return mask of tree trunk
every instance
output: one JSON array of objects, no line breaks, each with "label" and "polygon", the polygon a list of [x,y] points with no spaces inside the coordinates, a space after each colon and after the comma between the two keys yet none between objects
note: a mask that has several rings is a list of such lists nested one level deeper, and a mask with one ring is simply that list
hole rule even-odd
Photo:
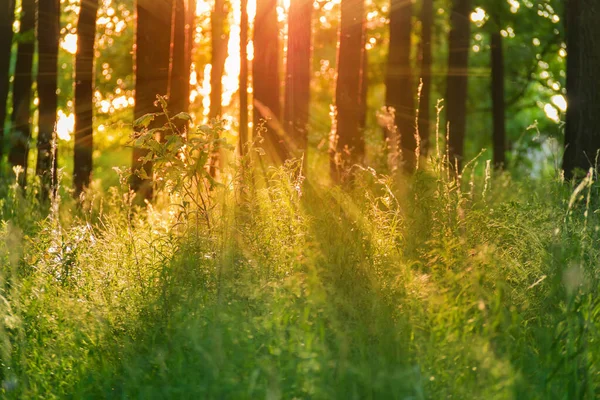
[{"label": "tree trunk", "polygon": [[367,123],[368,103],[368,89],[369,85],[368,72],[368,53],[366,49],[367,39],[367,33],[366,24],[363,24],[362,41],[362,65],[360,87],[360,110],[359,129],[364,138]]},{"label": "tree trunk", "polygon": [[186,62],[190,67],[191,72],[191,66],[193,62],[193,56],[194,42],[196,26],[196,0],[187,0],[187,9],[188,11],[186,21],[186,55],[187,57]]},{"label": "tree trunk", "polygon": [[193,62],[196,26],[196,0],[185,0],[186,4],[185,52],[185,68],[188,72],[186,78],[186,84],[184,90],[186,94],[185,103],[185,110],[189,112],[190,102],[190,95],[191,89],[189,80],[190,80]]},{"label": "tree trunk", "polygon": [[13,108],[11,118],[11,134],[8,159],[12,167],[21,166],[24,171],[20,174],[19,183],[24,188],[26,183],[28,164],[28,156],[31,137],[31,91],[33,79],[32,73],[33,59],[35,48],[35,0],[23,0],[22,5],[21,23],[15,70],[15,77],[13,85]]},{"label": "tree trunk", "polygon": [[[164,32],[171,32],[171,26],[172,4],[171,0],[138,0],[137,7],[136,64],[135,70],[136,76],[136,84],[134,118],[137,119],[149,113],[158,112],[155,105],[157,95],[164,95],[168,93],[170,57],[170,35]],[[133,148],[131,189],[138,193],[142,199],[151,200],[153,193],[151,179],[143,179],[136,174],[143,168],[148,177],[152,177],[152,162],[143,163],[141,160],[148,152],[138,148]],[[167,121],[162,117],[154,120],[149,129],[161,127]]]},{"label": "tree trunk", "polygon": [[94,49],[96,29],[96,21],[98,6],[98,0],[83,0],[81,6],[77,28],[78,34],[78,50],[75,63],[75,97],[74,172],[73,177],[76,197],[90,184],[93,165],[92,155],[93,151],[93,112],[94,104],[93,100],[94,84]]},{"label": "tree trunk", "polygon": [[7,103],[7,99],[9,91],[9,79],[10,63],[12,50],[13,28],[15,5],[15,0],[0,0],[0,162],[4,153],[4,131],[6,119]]},{"label": "tree trunk", "polygon": [[[227,8],[225,0],[215,0],[214,8],[211,17],[211,46],[212,50],[211,57],[211,75],[210,79],[211,83],[210,100],[209,119],[220,119],[222,116],[222,82],[228,50],[228,44],[229,36],[225,29],[225,25],[227,18]],[[219,161],[221,157],[220,150],[217,149],[211,156],[209,172],[211,176],[216,177]]]},{"label": "tree trunk", "polygon": [[337,62],[337,77],[335,101],[337,112],[335,127],[332,133],[331,162],[333,180],[340,181],[344,178],[340,173],[357,162],[361,162],[364,154],[364,139],[360,131],[361,117],[361,83],[364,47],[363,42],[363,30],[364,4],[363,0],[341,0],[341,15]]},{"label": "tree trunk", "polygon": [[222,113],[222,79],[224,72],[225,63],[227,56],[228,35],[225,30],[225,24],[227,17],[227,9],[225,0],[215,0],[214,10],[211,15],[211,75],[210,79],[211,83],[210,102],[209,119],[220,118]]},{"label": "tree trunk", "polygon": [[463,160],[464,143],[466,132],[466,120],[468,85],[468,68],[471,24],[470,20],[471,6],[471,0],[453,0],[453,5],[451,17],[451,28],[449,36],[449,51],[446,100],[446,119],[450,126],[450,139],[448,144],[450,156],[450,162],[453,166],[456,159],[460,165]]},{"label": "tree trunk", "polygon": [[[189,44],[186,31],[187,27],[186,0],[174,0],[173,8],[172,45],[172,58],[170,88],[170,110],[173,115],[183,112],[188,112],[189,104],[190,87],[189,82],[191,68],[189,50]],[[186,124],[179,124],[178,128],[183,129]]]},{"label": "tree trunk", "polygon": [[313,2],[309,0],[291,0],[289,12],[287,59],[287,69],[285,87],[284,121],[287,134],[296,145],[300,151],[307,151],[307,134],[309,110],[311,67],[311,27]]},{"label": "tree trunk", "polygon": [[265,140],[264,144],[266,152],[274,162],[279,163],[288,158],[288,150],[280,129],[281,110],[280,103],[279,46],[279,30],[276,10],[277,0],[256,0],[256,14],[254,26],[254,48],[253,73],[254,115],[254,130],[258,133],[261,125],[261,121],[266,120],[265,129],[262,133]]},{"label": "tree trunk", "polygon": [[37,157],[36,174],[40,177],[41,185],[40,198],[46,199],[56,180],[57,161],[55,128],[57,119],[57,107],[58,103],[57,94],[58,57],[60,24],[60,0],[45,0],[38,2],[38,45],[39,61],[38,74],[39,120],[39,129],[37,141],[37,147],[38,153]]},{"label": "tree trunk", "polygon": [[[390,19],[390,37],[386,84],[386,105],[395,109],[395,125],[400,138],[399,143],[402,153],[405,169],[410,170],[415,169],[415,155],[416,145],[414,120],[415,122],[415,89],[412,82],[412,71],[410,59],[411,47],[411,30],[412,2],[404,0],[391,0]],[[394,138],[387,138],[395,144],[398,140]]]},{"label": "tree trunk", "polygon": [[421,38],[421,57],[420,64],[422,84],[421,94],[419,106],[419,116],[418,125],[421,144],[420,154],[426,156],[428,152],[431,127],[431,116],[430,112],[431,108],[432,73],[432,66],[433,62],[432,55],[432,29],[434,21],[433,18],[433,0],[423,0],[421,14],[421,23],[422,27]]},{"label": "tree trunk", "polygon": [[503,42],[502,37],[499,31],[496,31],[491,34],[491,64],[492,84],[493,132],[493,161],[495,168],[500,169],[504,168],[506,163],[505,155],[506,149],[505,109],[505,96]]},{"label": "tree trunk", "polygon": [[248,134],[248,60],[247,55],[248,33],[248,23],[247,0],[241,0],[240,3],[241,10],[240,25],[240,65],[239,88],[240,117],[239,136],[239,150],[241,156],[245,155],[245,147],[249,139]]},{"label": "tree trunk", "polygon": [[600,16],[600,4],[594,0],[569,0],[567,13],[568,17],[567,46],[568,51],[567,66],[567,99],[568,106],[566,118],[565,145],[565,152],[563,162],[563,170],[567,179],[581,177],[577,170],[585,174],[590,167],[598,168],[600,145],[600,81],[597,76],[600,63],[600,27],[598,23]]}]

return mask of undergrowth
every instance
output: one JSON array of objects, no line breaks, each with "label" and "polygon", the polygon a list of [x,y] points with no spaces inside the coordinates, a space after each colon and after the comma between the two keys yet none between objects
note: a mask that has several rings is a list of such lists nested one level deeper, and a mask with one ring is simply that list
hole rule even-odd
[{"label": "undergrowth", "polygon": [[154,162],[159,184],[154,203],[140,206],[129,191],[127,174],[120,171],[121,185],[106,191],[92,187],[76,203],[61,187],[46,217],[30,188],[25,194],[14,184],[3,200],[0,233],[0,395],[8,399],[66,398],[363,399],[468,399],[592,399],[600,395],[600,303],[598,295],[599,231],[598,187],[594,170],[575,188],[562,181],[513,181],[509,175],[489,171],[477,176],[471,163],[459,175],[439,152],[412,177],[384,176],[369,168],[354,167],[352,184],[345,187],[321,186],[304,177],[302,159],[266,169],[260,168],[260,143],[252,144],[234,168],[222,171],[218,184],[205,168],[212,153],[225,149],[217,126],[182,135],[176,126],[188,116],[173,116],[161,131],[162,142],[150,131],[135,139]]}]

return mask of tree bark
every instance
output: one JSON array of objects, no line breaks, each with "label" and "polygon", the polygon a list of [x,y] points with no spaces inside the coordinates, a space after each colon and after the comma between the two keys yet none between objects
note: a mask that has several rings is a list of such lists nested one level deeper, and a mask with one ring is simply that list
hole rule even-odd
[{"label": "tree bark", "polygon": [[287,134],[296,145],[300,151],[306,151],[308,138],[307,130],[308,126],[310,91],[311,65],[311,46],[312,12],[313,4],[312,0],[291,0],[289,11],[287,58],[287,69],[285,87],[284,121]]},{"label": "tree bark", "polygon": [[367,123],[368,103],[368,90],[369,86],[368,71],[368,53],[366,47],[368,37],[367,32],[366,24],[363,24],[362,41],[362,65],[360,87],[360,108],[359,129],[364,138]]},{"label": "tree bark", "polygon": [[44,200],[48,199],[49,193],[55,183],[57,167],[56,138],[55,130],[57,118],[57,108],[58,104],[57,93],[58,56],[60,25],[60,0],[45,0],[38,2],[38,45],[39,61],[38,74],[39,120],[39,129],[37,141],[37,151],[38,149],[36,172],[40,179],[41,185],[40,197]]},{"label": "tree bark", "polygon": [[15,0],[0,0],[0,160],[3,158],[5,144],[4,141],[4,131],[6,119],[7,101],[9,90],[9,79],[10,63],[12,50],[13,28],[15,5]]},{"label": "tree bark", "polygon": [[450,139],[448,144],[450,156],[449,162],[454,166],[455,158],[460,165],[463,160],[464,144],[466,132],[466,121],[468,86],[468,68],[471,26],[470,15],[472,9],[471,0],[453,0],[453,5],[451,17],[451,28],[449,36],[449,52],[446,97],[446,119],[450,126]]},{"label": "tree bark", "polygon": [[248,57],[247,53],[248,37],[248,23],[247,0],[241,0],[240,3],[241,10],[240,25],[240,65],[239,88],[240,117],[239,136],[239,150],[241,156],[245,155],[245,147],[249,139],[248,134]]},{"label": "tree bark", "polygon": [[212,51],[211,58],[211,75],[210,79],[211,83],[210,102],[209,119],[220,118],[222,113],[222,79],[224,72],[225,63],[227,56],[228,35],[225,30],[225,24],[227,17],[227,9],[225,0],[215,0],[214,8],[211,17],[211,47]]},{"label": "tree bark", "polygon": [[[172,0],[163,0],[159,3],[154,0],[138,0],[137,8],[136,63],[135,71],[136,77],[136,84],[134,118],[137,119],[147,114],[159,111],[155,108],[156,95],[168,95],[170,56],[170,36],[164,32],[171,32]],[[143,163],[140,159],[146,155],[147,151],[137,148],[133,148],[131,189],[138,193],[142,199],[150,200],[153,196],[152,179],[143,179],[136,174],[143,168],[148,177],[152,177],[152,162]],[[155,119],[149,127],[150,129],[162,126],[167,121],[162,117]],[[164,11],[157,10],[158,5],[164,7]]]},{"label": "tree bark", "polygon": [[423,0],[421,14],[421,23],[422,27],[421,38],[421,55],[420,64],[422,84],[421,94],[419,106],[419,116],[418,125],[421,144],[420,154],[426,156],[428,152],[431,128],[431,112],[432,68],[433,63],[432,54],[432,29],[434,21],[433,16],[433,0]]},{"label": "tree bark", "polygon": [[337,181],[344,180],[340,172],[354,164],[362,161],[364,154],[364,139],[360,131],[361,117],[361,84],[364,46],[363,45],[363,30],[364,4],[363,0],[341,0],[341,15],[337,62],[337,78],[335,100],[337,112],[335,127],[332,133],[331,163],[333,179]]},{"label": "tree bark", "polygon": [[187,55],[186,63],[189,67],[191,72],[191,66],[193,62],[193,57],[194,43],[196,27],[196,0],[187,0],[187,6],[186,31],[186,57]]},{"label": "tree bark", "polygon": [[29,148],[31,139],[31,91],[33,79],[32,73],[33,59],[35,48],[35,0],[23,0],[22,5],[21,23],[15,70],[15,77],[13,85],[13,108],[11,118],[11,133],[8,160],[13,167],[20,166],[24,169],[19,178],[20,186],[25,187],[27,179],[28,159]]},{"label": "tree bark", "polygon": [[[191,11],[186,9],[186,0],[174,0],[173,8],[172,45],[172,58],[170,88],[170,110],[173,115],[183,112],[188,112],[190,89],[189,80],[191,69],[191,57],[188,53],[190,50],[186,31],[188,28],[186,25],[189,19],[186,13]],[[186,124],[180,124],[178,128],[183,129]]]},{"label": "tree bark", "polygon": [[277,0],[256,0],[256,14],[254,26],[254,54],[253,67],[254,121],[254,130],[258,134],[262,119],[266,121],[264,134],[264,144],[266,152],[275,163],[280,163],[289,157],[284,137],[279,136],[283,133],[279,129],[281,117],[280,95],[279,48],[279,30],[276,11]]},{"label": "tree bark", "polygon": [[569,0],[567,7],[567,48],[568,52],[567,63],[567,99],[568,107],[566,116],[565,151],[563,162],[563,168],[566,179],[579,178],[591,167],[598,168],[600,145],[600,81],[597,76],[600,63],[600,26],[598,22],[600,17],[600,4],[594,0]]},{"label": "tree bark", "polygon": [[[402,151],[404,166],[409,171],[415,169],[415,156],[416,144],[414,123],[415,119],[415,94],[412,79],[412,69],[410,60],[411,46],[411,30],[412,2],[408,0],[391,0],[390,9],[390,38],[386,82],[386,105],[395,109],[395,123],[399,139],[399,144]],[[394,144],[398,142],[397,138],[387,137]],[[386,131],[387,135],[391,132]]]},{"label": "tree bark", "polygon": [[93,112],[94,104],[93,100],[94,84],[94,50],[96,30],[96,21],[98,6],[98,0],[82,0],[77,27],[78,35],[78,50],[75,63],[75,94],[74,157],[74,178],[75,195],[78,196],[90,182],[93,166]]},{"label": "tree bark", "polygon": [[499,31],[491,32],[491,63],[492,85],[492,95],[493,137],[493,161],[495,168],[500,169],[504,168],[506,163],[505,155],[506,151],[505,105],[504,61],[502,36]]}]

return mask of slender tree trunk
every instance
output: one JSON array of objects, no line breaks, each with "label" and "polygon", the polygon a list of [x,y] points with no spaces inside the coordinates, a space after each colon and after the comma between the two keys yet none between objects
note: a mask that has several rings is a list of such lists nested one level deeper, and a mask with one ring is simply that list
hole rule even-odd
[{"label": "slender tree trunk", "polygon": [[568,106],[566,116],[563,163],[563,169],[565,178],[570,180],[575,175],[574,171],[577,162],[578,130],[576,125],[572,125],[576,122],[577,115],[575,112],[577,98],[576,94],[577,88],[575,75],[579,67],[580,62],[578,58],[581,53],[581,48],[579,48],[578,28],[577,26],[581,7],[580,0],[566,0],[564,24],[565,28],[568,54],[566,62],[567,74],[566,80],[567,96],[567,102]]},{"label": "slender tree trunk", "polygon": [[[211,58],[211,83],[210,100],[209,119],[219,119],[222,115],[222,79],[224,72],[227,55],[229,36],[225,29],[225,25],[227,18],[227,8],[225,0],[215,0],[214,8],[211,17],[211,45],[212,49]],[[209,172],[211,176],[216,177],[219,161],[221,157],[220,150],[217,149],[211,156]]]},{"label": "slender tree trunk", "polygon": [[7,101],[9,90],[9,79],[10,63],[12,50],[13,28],[15,5],[15,0],[0,0],[0,162],[3,156],[5,144],[4,141],[4,130],[6,121]]},{"label": "slender tree trunk", "polygon": [[307,133],[309,112],[311,66],[311,29],[313,2],[309,0],[291,0],[289,12],[287,59],[287,68],[285,86],[284,124],[288,135],[301,151],[307,151]]},{"label": "slender tree trunk", "polygon": [[75,63],[75,88],[74,165],[74,177],[75,195],[78,196],[90,182],[93,166],[93,118],[94,60],[94,49],[96,29],[96,21],[98,6],[98,0],[83,0],[81,6],[77,28],[78,32],[78,50]]},{"label": "slender tree trunk", "polygon": [[[395,125],[400,138],[399,143],[402,152],[405,169],[409,170],[415,169],[415,155],[416,145],[414,120],[415,122],[415,94],[412,79],[412,71],[410,58],[411,48],[411,32],[412,2],[405,0],[391,0],[390,19],[390,37],[386,84],[386,105],[395,109]],[[387,138],[393,143],[397,142],[397,138]]]},{"label": "slender tree trunk", "polygon": [[190,102],[190,94],[191,88],[189,83],[194,57],[196,22],[196,0],[186,0],[186,9],[185,48],[185,67],[188,72],[186,79],[186,85],[185,89],[186,97],[185,109],[189,112]]},{"label": "slender tree trunk", "polygon": [[240,65],[239,88],[240,117],[239,136],[239,150],[241,156],[245,155],[245,146],[249,140],[248,133],[248,57],[247,53],[248,35],[248,23],[247,0],[241,0],[240,3],[241,10],[240,25]]},{"label": "slender tree trunk", "polygon": [[453,5],[451,17],[451,28],[449,36],[449,52],[446,101],[446,118],[450,126],[450,137],[449,144],[450,158],[449,162],[453,165],[456,158],[460,166],[462,161],[466,131],[466,121],[468,86],[468,68],[471,26],[470,15],[472,9],[471,0],[453,0]]},{"label": "slender tree trunk", "polygon": [[505,155],[506,151],[505,107],[504,61],[502,36],[499,31],[491,32],[491,70],[492,78],[493,134],[493,163],[496,168],[501,169],[505,167],[506,161]]},{"label": "slender tree trunk", "polygon": [[186,31],[186,55],[187,57],[186,62],[190,67],[191,72],[191,66],[193,62],[193,56],[194,42],[196,27],[196,0],[187,0],[187,6]]},{"label": "slender tree trunk", "polygon": [[341,15],[337,62],[337,78],[335,99],[337,111],[335,127],[332,133],[331,162],[333,180],[339,181],[344,179],[340,172],[358,162],[362,161],[364,154],[364,139],[360,131],[361,119],[361,82],[364,50],[363,41],[363,30],[364,4],[363,0],[341,0]]},{"label": "slender tree trunk", "polygon": [[423,0],[421,14],[421,23],[422,27],[421,38],[421,58],[420,62],[422,85],[419,109],[419,118],[418,125],[421,144],[421,155],[427,155],[429,147],[429,143],[431,127],[430,125],[431,117],[430,111],[431,109],[432,67],[433,62],[432,55],[432,29],[434,21],[433,18],[433,0]]},{"label": "slender tree trunk", "polygon": [[42,199],[47,199],[56,177],[57,163],[55,127],[56,127],[58,102],[57,95],[58,52],[59,46],[60,18],[60,0],[44,0],[38,2],[38,43],[39,61],[38,86],[39,108],[39,129],[37,141],[37,147],[38,153],[37,158],[36,173],[40,178],[42,185],[40,195]]},{"label": "slender tree trunk", "polygon": [[362,41],[362,65],[360,87],[360,111],[359,128],[362,135],[364,136],[365,131],[367,123],[368,103],[367,105],[368,97],[368,89],[369,85],[368,72],[368,53],[366,49],[367,39],[367,31],[366,24],[363,24]]},{"label": "slender tree trunk", "polygon": [[13,167],[20,166],[25,170],[20,174],[19,182],[23,188],[26,184],[28,161],[28,156],[31,137],[31,91],[33,79],[32,73],[33,59],[35,48],[35,0],[23,0],[20,24],[20,39],[18,43],[17,57],[15,69],[15,77],[13,85],[13,108],[11,118],[11,133],[10,148],[8,158],[9,162]]},{"label": "slender tree trunk", "polygon": [[225,63],[227,56],[228,35],[225,30],[225,24],[227,17],[227,9],[225,0],[215,0],[214,10],[211,15],[211,46],[212,50],[211,59],[211,75],[210,79],[211,83],[210,102],[209,118],[220,118],[222,113],[222,79],[224,72]]},{"label": "slender tree trunk", "polygon": [[[183,112],[188,112],[189,104],[190,84],[189,86],[190,66],[189,44],[187,38],[186,25],[188,18],[186,12],[186,0],[174,0],[173,9],[173,17],[172,28],[173,32],[172,47],[171,83],[170,92],[170,110],[174,115]],[[178,128],[184,128],[185,124],[180,124]]]},{"label": "slender tree trunk", "polygon": [[566,178],[581,177],[576,170],[580,170],[585,174],[590,167],[599,168],[600,153],[600,81],[597,76],[600,63],[600,4],[594,0],[569,0],[568,4],[567,39],[568,56],[567,61],[567,90],[568,106],[566,118],[565,149],[563,168]]},{"label": "slender tree trunk", "polygon": [[277,0],[256,0],[256,14],[254,26],[254,53],[253,68],[254,120],[255,133],[260,129],[261,121],[266,120],[265,130],[262,134],[265,140],[264,144],[266,152],[274,162],[282,162],[288,158],[288,149],[279,129],[281,117],[280,94],[279,49],[278,40],[279,30],[276,11]]},{"label": "slender tree trunk", "polygon": [[[167,95],[169,81],[170,35],[164,32],[171,32],[171,19],[172,3],[168,1],[162,2],[164,9],[158,9],[154,0],[138,0],[137,7],[136,64],[135,70],[136,76],[136,84],[134,118],[137,119],[149,113],[157,112],[155,105],[157,95]],[[131,188],[146,200],[151,200],[153,193],[151,179],[143,179],[136,174],[143,169],[148,177],[152,177],[152,166],[150,162],[143,163],[141,159],[148,153],[144,150],[134,147],[132,159],[132,171]],[[156,118],[149,127],[150,129],[162,126],[165,122],[165,118]]]}]

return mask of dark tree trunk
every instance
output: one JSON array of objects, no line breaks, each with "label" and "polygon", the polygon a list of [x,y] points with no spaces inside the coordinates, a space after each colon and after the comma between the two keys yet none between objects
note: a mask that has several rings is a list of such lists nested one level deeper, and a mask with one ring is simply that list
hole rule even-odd
[{"label": "dark tree trunk", "polygon": [[239,151],[242,156],[245,154],[245,147],[249,139],[248,134],[248,62],[247,55],[248,33],[248,23],[247,0],[241,0],[240,3],[241,10],[240,25],[240,65],[239,88],[240,117],[239,136]]},{"label": "dark tree trunk", "polygon": [[364,137],[367,121],[368,103],[367,105],[368,97],[368,89],[369,85],[368,72],[368,53],[366,49],[367,39],[367,33],[366,24],[363,24],[362,41],[362,51],[363,55],[362,60],[362,65],[360,87],[360,111],[359,128]]},{"label": "dark tree trunk", "polygon": [[29,148],[31,139],[31,91],[33,79],[32,75],[33,57],[35,49],[35,0],[23,0],[22,7],[20,33],[15,70],[15,79],[13,85],[13,109],[11,119],[11,130],[9,162],[13,167],[22,166],[24,171],[20,176],[19,182],[23,188],[26,184]]},{"label": "dark tree trunk", "polygon": [[[136,64],[135,70],[136,76],[136,84],[134,118],[137,119],[149,113],[158,112],[155,106],[156,95],[166,95],[168,91],[170,58],[170,36],[164,32],[171,32],[171,26],[172,4],[171,0],[138,0],[137,9]],[[147,153],[144,149],[133,148],[131,189],[138,193],[141,198],[151,200],[153,193],[151,179],[143,179],[136,174],[144,168],[148,177],[152,177],[152,165],[149,161],[144,164],[141,160]],[[165,122],[165,118],[156,118],[149,127],[150,129],[162,126]]]},{"label": "dark tree trunk", "polygon": [[[411,30],[412,2],[404,0],[391,0],[390,19],[390,37],[386,84],[386,105],[395,109],[395,124],[400,138],[399,143],[401,148],[405,169],[410,170],[415,169],[415,156],[416,144],[414,123],[415,119],[415,89],[412,82],[412,71],[410,59],[411,47]],[[397,138],[387,138],[394,143]]]},{"label": "dark tree trunk", "polygon": [[[172,59],[170,89],[170,112],[174,115],[183,112],[188,112],[190,88],[189,84],[191,56],[188,54],[190,50],[186,31],[188,18],[186,12],[186,4],[185,0],[174,0],[173,9],[173,18]],[[185,124],[181,123],[177,128],[183,129]]]},{"label": "dark tree trunk", "polygon": [[190,102],[190,92],[191,88],[189,82],[193,61],[196,25],[196,0],[185,0],[186,4],[185,51],[185,64],[184,68],[188,71],[184,90],[186,94],[185,103],[185,110],[189,112]]},{"label": "dark tree trunk", "polygon": [[568,106],[566,118],[565,145],[565,151],[563,163],[563,170],[567,179],[578,177],[577,170],[582,170],[583,174],[591,167],[598,168],[600,145],[600,81],[597,76],[600,63],[600,4],[594,0],[569,0],[567,7],[567,47],[568,51],[567,66],[567,99]]},{"label": "dark tree trunk", "polygon": [[493,131],[493,162],[495,167],[499,169],[504,168],[506,161],[505,157],[506,147],[505,110],[504,56],[503,55],[503,42],[500,32],[496,31],[491,34],[491,63],[492,85]]},{"label": "dark tree trunk", "polygon": [[[225,0],[215,0],[215,4],[211,17],[211,46],[212,50],[211,57],[211,75],[210,79],[211,83],[210,100],[209,119],[217,119],[222,117],[222,79],[224,72],[227,55],[228,45],[228,34],[225,29],[225,24],[227,17],[227,8]],[[218,149],[211,156],[209,172],[215,178],[217,171],[221,154]]]},{"label": "dark tree trunk", "polygon": [[577,26],[580,10],[580,0],[566,0],[564,23],[567,42],[567,58],[566,63],[567,75],[566,79],[567,97],[566,95],[568,106],[566,116],[563,163],[563,170],[566,179],[571,179],[575,175],[573,171],[576,165],[577,143],[577,136],[578,129],[572,125],[575,121],[573,119],[574,115],[576,84],[575,73],[579,68],[579,62],[578,57],[581,52],[578,41],[578,31]]},{"label": "dark tree trunk", "polygon": [[56,178],[57,162],[55,129],[57,117],[57,108],[58,104],[57,91],[58,56],[60,25],[60,0],[44,0],[38,2],[38,45],[39,63],[38,74],[39,120],[39,129],[37,141],[37,147],[38,153],[37,157],[36,174],[40,177],[41,185],[40,197],[46,200]]},{"label": "dark tree trunk", "polygon": [[267,153],[274,162],[282,162],[288,158],[288,149],[279,129],[281,117],[280,95],[279,54],[279,30],[276,11],[276,0],[256,0],[256,14],[254,26],[254,55],[253,66],[254,122],[255,132],[258,132],[262,120],[266,120],[266,130],[263,134],[265,139],[264,145]]},{"label": "dark tree trunk", "polygon": [[364,51],[363,40],[363,30],[364,4],[363,0],[341,0],[341,15],[337,62],[337,79],[335,100],[337,111],[336,124],[332,139],[331,157],[332,176],[334,180],[340,181],[340,169],[345,169],[362,160],[364,153],[364,139],[360,131],[361,119],[361,82]]},{"label": "dark tree trunk", "polygon": [[7,99],[9,91],[9,79],[10,63],[12,50],[13,28],[15,5],[15,0],[0,0],[0,162],[4,153],[4,131],[6,119],[7,103]]},{"label": "dark tree trunk", "polygon": [[193,60],[193,56],[194,42],[196,26],[196,0],[187,0],[186,31],[186,62],[189,67],[191,72],[191,67]]},{"label": "dark tree trunk", "polygon": [[93,118],[94,60],[94,49],[96,29],[96,21],[98,6],[98,0],[83,0],[81,6],[77,28],[78,32],[78,50],[75,63],[75,89],[74,164],[74,178],[75,195],[78,196],[90,182],[93,165],[92,155],[93,151]]},{"label": "dark tree trunk", "polygon": [[421,23],[422,27],[421,38],[421,58],[420,62],[422,85],[419,109],[419,116],[418,125],[421,144],[420,154],[425,156],[428,152],[431,127],[430,123],[431,119],[430,109],[431,111],[432,67],[433,62],[432,57],[432,29],[434,21],[433,18],[433,0],[423,0],[421,14]]},{"label": "dark tree trunk", "polygon": [[448,144],[450,157],[449,161],[453,166],[456,158],[460,166],[462,161],[466,131],[466,120],[468,85],[468,67],[471,25],[470,14],[472,9],[470,0],[453,0],[453,5],[451,17],[451,28],[449,36],[449,53],[446,95],[446,119],[450,126],[450,139]]},{"label": "dark tree trunk", "polygon": [[211,83],[210,102],[209,118],[220,118],[222,113],[222,79],[224,72],[225,63],[227,56],[228,35],[225,30],[225,24],[227,17],[227,9],[225,0],[215,0],[214,10],[211,15],[211,75],[210,79]]},{"label": "dark tree trunk", "polygon": [[287,134],[302,152],[307,148],[307,132],[309,113],[310,85],[311,71],[311,27],[313,2],[309,0],[291,0],[289,11],[287,59],[287,67],[285,87],[284,121]]}]

